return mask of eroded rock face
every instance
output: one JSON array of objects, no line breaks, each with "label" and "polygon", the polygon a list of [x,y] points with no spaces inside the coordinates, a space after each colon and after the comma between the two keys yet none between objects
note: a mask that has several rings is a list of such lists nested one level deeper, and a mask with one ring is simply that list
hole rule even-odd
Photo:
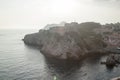
[{"label": "eroded rock face", "polygon": [[39,47],[42,54],[48,57],[62,59],[69,59],[78,60],[82,57],[93,53],[90,52],[98,52],[105,47],[106,47],[105,43],[104,43],[100,34],[96,34],[94,31],[95,28],[101,27],[102,26],[98,23],[88,22],[86,23],[80,23],[82,24],[75,23],[71,23],[67,24],[63,27],[55,27],[51,28],[48,30],[41,30],[37,33],[31,34],[26,35],[23,40],[26,44],[31,45],[37,46]]},{"label": "eroded rock face", "polygon": [[120,64],[120,55],[118,54],[111,54],[107,57],[106,61],[106,65],[109,67],[110,66],[114,66],[118,64]]}]

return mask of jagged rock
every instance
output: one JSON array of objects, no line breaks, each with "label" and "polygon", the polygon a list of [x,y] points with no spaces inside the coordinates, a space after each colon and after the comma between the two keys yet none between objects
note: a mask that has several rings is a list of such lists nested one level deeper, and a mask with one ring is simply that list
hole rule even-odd
[{"label": "jagged rock", "polygon": [[40,48],[41,53],[47,57],[61,59],[67,59],[78,60],[85,56],[89,55],[90,54],[98,52],[102,52],[101,48],[102,50],[105,46],[106,48],[106,44],[104,43],[100,34],[96,34],[94,31],[95,28],[101,27],[101,25],[99,23],[89,22],[79,24],[75,22],[71,22],[73,23],[66,23],[64,27],[55,27],[51,28],[48,30],[41,30],[37,33],[31,34],[27,34],[24,38],[23,40],[25,44],[37,46]]},{"label": "jagged rock", "polygon": [[106,65],[109,66],[115,66],[116,64],[115,58],[114,54],[112,54],[108,56],[106,60]]},{"label": "jagged rock", "polygon": [[111,54],[107,57],[106,62],[102,62],[100,63],[105,64],[109,67],[112,67],[118,65],[116,64],[120,64],[120,55],[118,54]]}]

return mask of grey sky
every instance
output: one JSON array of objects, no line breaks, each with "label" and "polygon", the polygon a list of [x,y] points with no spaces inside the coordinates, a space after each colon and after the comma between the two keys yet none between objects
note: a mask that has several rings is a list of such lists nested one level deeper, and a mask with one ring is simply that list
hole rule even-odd
[{"label": "grey sky", "polygon": [[0,28],[38,28],[42,28],[47,24],[54,23],[58,23],[62,21],[70,22],[72,21],[83,22],[90,21],[94,21],[98,22],[103,23],[119,22],[120,20],[120,1],[118,0],[0,0]]}]

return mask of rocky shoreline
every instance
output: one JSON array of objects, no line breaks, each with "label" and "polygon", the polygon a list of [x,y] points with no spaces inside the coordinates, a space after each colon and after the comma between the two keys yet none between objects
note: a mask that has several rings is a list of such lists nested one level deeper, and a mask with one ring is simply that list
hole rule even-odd
[{"label": "rocky shoreline", "polygon": [[43,55],[51,58],[55,58],[65,60],[69,59],[72,60],[79,60],[83,57],[91,55],[95,53],[96,54],[101,53],[105,53],[104,49],[106,46],[106,45],[102,39],[101,35],[96,33],[95,34],[95,29],[101,27],[101,25],[99,23],[89,22],[79,24],[75,22],[71,22],[73,23],[66,23],[64,27],[54,27],[47,30],[40,30],[40,31],[36,33],[30,34],[25,35],[25,36],[23,40],[25,44],[39,47],[40,51]]},{"label": "rocky shoreline", "polygon": [[[51,27],[51,28],[46,30],[44,29],[39,30],[39,32],[31,34],[26,34],[23,40],[26,45],[34,46],[39,48],[40,52],[43,54],[47,61],[54,62],[55,60],[64,62],[69,61],[66,63],[73,62],[78,62],[89,57],[97,55],[108,55],[106,61],[100,63],[103,64],[104,64],[108,67],[112,67],[117,66],[120,64],[120,50],[116,49],[116,46],[110,46],[105,40],[104,42],[103,36],[99,33],[101,32],[96,32],[97,29],[102,27],[102,25],[98,23],[90,22],[83,23],[79,24],[75,22],[71,23],[66,23],[64,26],[60,27],[62,26]],[[118,77],[114,78],[110,80],[119,80],[120,78]]]}]

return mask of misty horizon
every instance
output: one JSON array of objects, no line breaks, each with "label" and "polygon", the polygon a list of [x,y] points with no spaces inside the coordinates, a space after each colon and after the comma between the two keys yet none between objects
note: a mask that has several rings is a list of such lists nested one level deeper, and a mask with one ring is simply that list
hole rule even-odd
[{"label": "misty horizon", "polygon": [[35,29],[39,29],[43,28],[48,24],[59,23],[63,21],[68,22],[76,22],[80,23],[85,22],[98,22],[102,24],[109,23],[115,23],[120,21],[120,18],[117,16],[120,16],[119,6],[120,2],[119,0],[83,0],[85,1],[79,0],[43,0],[45,1],[39,0],[34,0],[36,1],[30,0],[11,0],[13,1],[5,0],[1,0],[0,3],[0,29]]}]

